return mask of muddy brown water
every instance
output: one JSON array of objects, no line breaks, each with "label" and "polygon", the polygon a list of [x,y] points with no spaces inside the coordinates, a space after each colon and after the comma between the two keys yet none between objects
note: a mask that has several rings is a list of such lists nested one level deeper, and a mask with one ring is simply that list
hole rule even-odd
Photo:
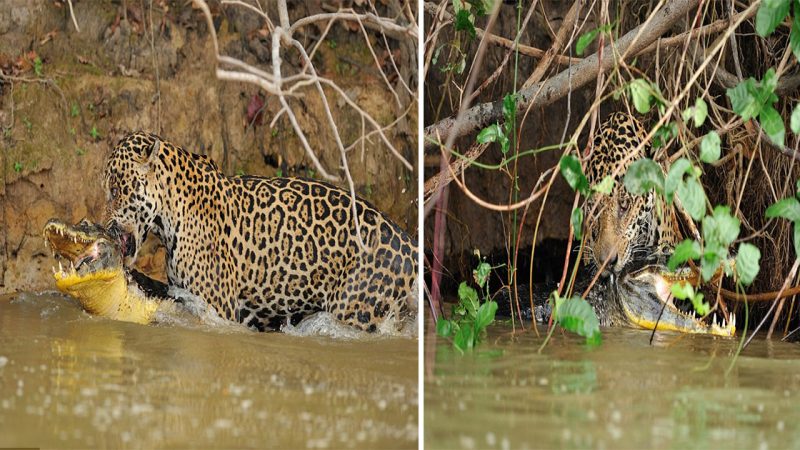
[{"label": "muddy brown water", "polygon": [[536,352],[544,338],[531,331],[513,336],[511,326],[504,323],[490,328],[486,345],[463,357],[456,354],[450,343],[434,336],[426,326],[425,436],[426,449],[466,448],[511,449],[540,448],[736,448],[768,449],[800,447],[800,345],[755,338],[726,378],[725,373],[739,340],[665,333],[658,333],[651,347],[647,331],[620,328],[603,330],[603,345],[588,349],[578,337],[558,332],[540,355]]},{"label": "muddy brown water", "polygon": [[339,448],[416,448],[418,433],[417,340],[412,338],[370,336],[354,339],[233,331],[171,325],[143,326],[89,316],[68,298],[56,293],[34,294],[24,293],[0,296],[0,447],[74,447],[147,448],[163,447],[194,448],[204,447]]}]

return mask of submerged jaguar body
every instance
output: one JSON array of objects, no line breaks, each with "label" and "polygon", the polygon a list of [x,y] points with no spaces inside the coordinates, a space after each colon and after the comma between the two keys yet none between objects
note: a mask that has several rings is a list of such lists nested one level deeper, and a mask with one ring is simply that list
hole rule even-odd
[{"label": "submerged jaguar body", "polygon": [[417,311],[416,284],[416,242],[383,214],[361,199],[353,203],[348,192],[324,182],[291,178],[231,177],[224,175],[210,158],[191,153],[152,134],[134,133],[122,139],[109,155],[103,179],[108,199],[107,226],[118,235],[128,264],[134,261],[148,232],[153,231],[166,247],[168,283],[198,295],[215,307],[221,316],[259,330],[275,329],[288,321],[295,323],[307,315],[319,311],[328,311],[341,321],[363,330],[373,331],[390,316],[400,322]]}]

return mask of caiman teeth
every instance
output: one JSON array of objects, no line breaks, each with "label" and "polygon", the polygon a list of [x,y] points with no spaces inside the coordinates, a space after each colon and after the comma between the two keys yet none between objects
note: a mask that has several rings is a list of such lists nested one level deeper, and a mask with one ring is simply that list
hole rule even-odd
[{"label": "caiman teeth", "polygon": [[62,273],[63,273],[63,267],[60,261],[59,262],[59,272]]}]

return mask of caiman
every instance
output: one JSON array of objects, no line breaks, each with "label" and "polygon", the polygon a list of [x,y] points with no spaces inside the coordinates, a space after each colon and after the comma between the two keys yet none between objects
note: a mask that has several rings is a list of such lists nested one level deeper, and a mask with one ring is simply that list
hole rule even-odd
[{"label": "caiman", "polygon": [[[671,286],[675,283],[691,282],[695,275],[691,268],[684,268],[674,272],[659,264],[649,264],[623,271],[620,275],[600,280],[591,289],[586,297],[587,302],[593,307],[602,327],[626,326],[651,330],[668,331],[729,337],[735,334],[735,315],[731,316],[727,323],[724,319],[718,321],[716,315],[709,318],[699,317],[685,305],[677,303],[671,293]],[[549,295],[555,289],[539,286],[534,287],[533,312],[528,295],[528,286],[520,286],[520,312],[524,319],[544,323],[548,321],[551,313]],[[507,290],[502,290],[497,298],[499,308],[498,315],[508,316],[517,313],[516,305],[509,310],[510,301]],[[576,283],[575,292],[580,293],[588,286],[588,278]]]},{"label": "caiman", "polygon": [[[174,291],[165,284],[150,278],[135,270],[124,268],[122,252],[117,239],[104,228],[85,219],[74,225],[69,225],[57,219],[51,219],[45,226],[43,232],[45,244],[59,261],[59,269],[53,268],[53,274],[58,290],[77,300],[88,313],[111,319],[142,324],[165,321],[189,320],[210,323],[223,321],[212,308],[200,299],[186,292]],[[61,263],[62,259],[67,261],[66,267]]]}]

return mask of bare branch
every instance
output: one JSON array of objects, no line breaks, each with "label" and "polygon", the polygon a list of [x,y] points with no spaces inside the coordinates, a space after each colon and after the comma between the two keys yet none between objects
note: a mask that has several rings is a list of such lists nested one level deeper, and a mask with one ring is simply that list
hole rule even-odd
[{"label": "bare branch", "polygon": [[78,24],[75,16],[73,7],[72,0],[68,0],[68,4],[71,18],[77,32],[80,33],[80,28]]},{"label": "bare branch", "polygon": [[319,21],[340,20],[345,20],[358,22],[362,22],[376,26],[382,31],[395,37],[413,38],[417,38],[418,33],[415,26],[403,27],[388,19],[379,17],[371,13],[358,14],[352,10],[340,10],[339,12],[318,14],[297,20],[289,29],[289,35],[292,35],[300,28]]}]

